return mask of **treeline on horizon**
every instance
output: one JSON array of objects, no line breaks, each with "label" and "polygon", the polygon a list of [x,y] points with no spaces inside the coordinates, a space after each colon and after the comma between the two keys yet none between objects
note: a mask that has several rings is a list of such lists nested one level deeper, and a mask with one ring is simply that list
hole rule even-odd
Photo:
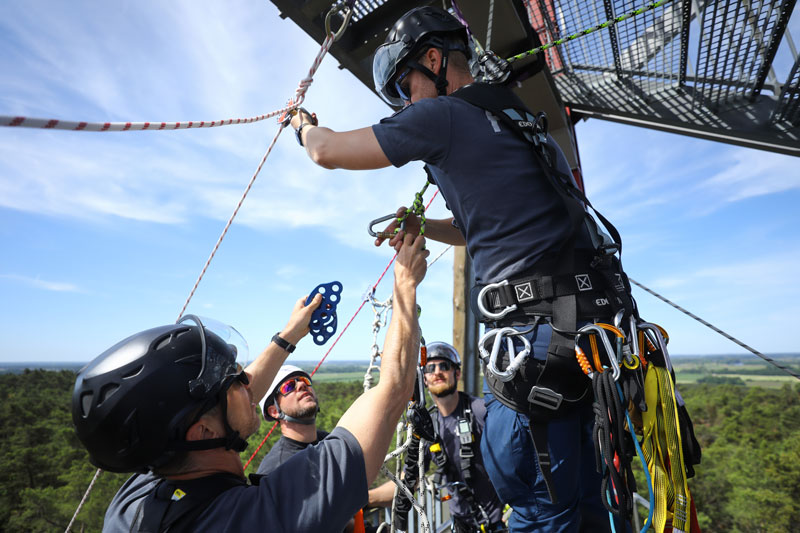
[{"label": "treeline on horizon", "polygon": [[[696,434],[703,448],[703,459],[695,477],[689,481],[703,532],[783,532],[793,530],[800,521],[800,385],[786,385],[777,390],[731,384],[703,383],[679,386],[694,422]],[[0,374],[0,429],[3,435],[0,449],[0,531],[31,532],[64,531],[95,472],[72,427],[70,405],[75,376],[73,371],[28,370],[20,374]],[[100,532],[106,506],[127,475],[102,472],[73,527],[74,532]],[[318,427],[330,431],[344,411],[361,392],[361,383],[354,382],[315,384],[321,403]],[[242,456],[246,462],[273,424],[264,423]],[[276,429],[246,472],[253,472],[264,455],[280,435]]]}]

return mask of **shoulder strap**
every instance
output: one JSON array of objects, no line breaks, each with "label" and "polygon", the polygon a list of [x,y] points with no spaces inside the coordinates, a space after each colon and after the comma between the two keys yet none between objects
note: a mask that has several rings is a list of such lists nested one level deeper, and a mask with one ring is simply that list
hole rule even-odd
[{"label": "shoulder strap", "polygon": [[247,485],[244,480],[232,474],[217,474],[197,479],[182,481],[162,480],[143,502],[141,511],[142,517],[138,527],[139,533],[188,533],[193,531],[193,523],[208,507],[210,503],[225,491],[238,486]]}]

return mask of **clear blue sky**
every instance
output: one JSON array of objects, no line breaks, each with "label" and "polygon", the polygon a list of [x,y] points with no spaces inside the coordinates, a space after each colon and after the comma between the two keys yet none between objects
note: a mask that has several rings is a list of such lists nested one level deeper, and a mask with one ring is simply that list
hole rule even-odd
[{"label": "clear blue sky", "polygon": [[[249,125],[173,132],[88,133],[0,128],[0,361],[87,361],[122,338],[142,329],[174,321],[212,247],[276,129],[274,119]],[[800,159],[592,120],[578,125],[578,139],[588,193],[594,204],[617,224],[625,241],[624,262],[628,274],[764,352],[795,352],[799,294]],[[320,48],[289,20],[281,20],[273,5],[265,1],[71,1],[0,2],[0,114],[93,121],[159,121],[208,120],[259,115],[283,106]],[[420,165],[374,172],[327,171],[311,163],[290,132],[284,132],[189,307],[190,312],[213,317],[239,328],[255,354],[284,323],[295,300],[320,283],[338,279],[345,287],[338,320],[341,329],[393,254],[386,248],[376,249],[366,232],[367,222],[410,202],[425,180]],[[329,56],[318,71],[305,103],[325,125],[341,131],[372,124],[391,111]],[[673,354],[743,353],[738,347],[637,289],[635,293],[644,317],[667,327]],[[420,291],[423,333],[429,341],[452,339],[452,250],[432,267]],[[373,315],[367,305],[330,358],[359,360],[369,356]],[[296,353],[298,359],[316,360],[327,350],[306,339]],[[444,201],[436,198],[430,216],[445,216]],[[389,275],[376,292],[382,300],[391,292]],[[432,242],[433,256],[444,248]]]}]

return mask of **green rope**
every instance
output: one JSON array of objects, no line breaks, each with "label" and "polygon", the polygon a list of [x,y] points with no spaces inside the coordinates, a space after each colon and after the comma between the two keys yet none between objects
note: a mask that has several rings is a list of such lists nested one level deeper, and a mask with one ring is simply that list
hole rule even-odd
[{"label": "green rope", "polygon": [[564,38],[545,44],[541,46],[506,59],[510,63],[531,56],[557,46],[602,29],[611,27],[618,23],[630,18],[652,10],[662,6],[673,0],[659,0],[623,15],[614,18],[614,19],[607,21]]},{"label": "green rope", "polygon": [[415,198],[410,208],[406,210],[402,216],[397,217],[398,227],[393,231],[396,235],[399,231],[400,226],[408,217],[412,213],[420,218],[420,235],[424,235],[425,231],[425,225],[426,221],[425,214],[425,208],[423,200],[423,196],[430,183],[426,181],[425,185],[420,191],[415,194]]}]

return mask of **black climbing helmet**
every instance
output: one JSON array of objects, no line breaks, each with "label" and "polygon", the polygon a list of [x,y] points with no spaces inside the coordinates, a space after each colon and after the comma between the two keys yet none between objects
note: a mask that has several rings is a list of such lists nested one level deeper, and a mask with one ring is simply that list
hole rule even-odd
[{"label": "black climbing helmet", "polygon": [[[80,371],[77,377],[72,398],[73,421],[79,438],[89,452],[91,462],[97,467],[114,472],[144,471],[164,465],[182,451],[222,447],[237,449],[247,445],[227,424],[226,391],[237,379],[246,383],[247,377],[236,363],[237,348],[212,331],[193,315],[187,315],[176,324],[157,327],[132,335],[104,352]],[[185,442],[186,431],[203,413],[220,404],[227,434],[225,438]],[[238,333],[230,327],[229,332]]]},{"label": "black climbing helmet", "polygon": [[[458,49],[470,56],[469,38],[466,28],[452,15],[439,7],[425,6],[410,10],[398,20],[389,32],[384,43],[376,50],[373,61],[373,77],[376,91],[389,104],[395,106],[403,106],[404,102],[396,90],[394,81],[402,66],[408,65],[424,73],[435,82],[440,95],[445,95],[446,79],[446,61],[437,77],[430,70],[414,61],[414,56],[427,46],[441,48],[445,60],[449,50]],[[447,37],[456,37],[464,43],[463,48],[450,46]]]}]

